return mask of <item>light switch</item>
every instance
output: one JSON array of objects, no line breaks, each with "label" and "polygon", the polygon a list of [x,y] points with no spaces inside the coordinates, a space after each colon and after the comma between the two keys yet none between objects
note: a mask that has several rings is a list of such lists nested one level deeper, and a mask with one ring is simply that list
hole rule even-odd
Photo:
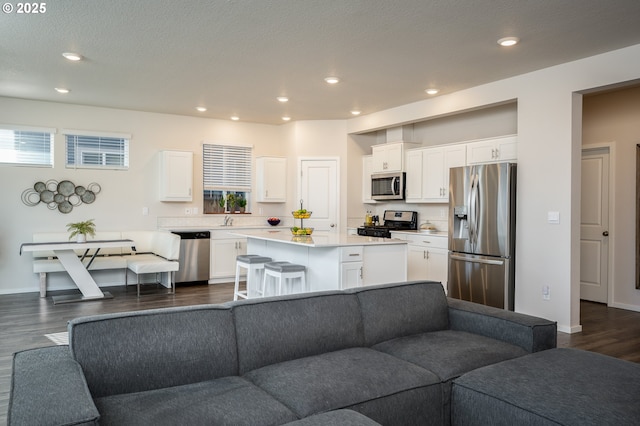
[{"label": "light switch", "polygon": [[548,214],[548,223],[553,224],[559,224],[560,222],[560,213],[557,211],[549,211]]},{"label": "light switch", "polygon": [[143,207],[142,210],[142,214],[143,216],[147,216],[149,213],[149,208],[147,207]]}]

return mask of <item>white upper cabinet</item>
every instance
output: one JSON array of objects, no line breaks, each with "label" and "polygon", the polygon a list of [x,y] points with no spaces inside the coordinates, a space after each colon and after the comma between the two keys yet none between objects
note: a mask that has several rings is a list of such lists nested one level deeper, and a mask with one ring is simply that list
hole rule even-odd
[{"label": "white upper cabinet", "polygon": [[406,162],[406,202],[422,202],[426,203],[433,202],[448,202],[448,196],[449,168],[466,165],[466,148],[464,144],[411,150],[407,151]]},{"label": "white upper cabinet", "polygon": [[517,135],[487,139],[475,142],[471,142],[467,144],[467,163],[472,164],[487,163],[509,161],[513,161],[517,160]]},{"label": "white upper cabinet", "polygon": [[160,151],[160,201],[189,202],[193,201],[193,153],[181,151]]},{"label": "white upper cabinet", "polygon": [[286,202],[287,158],[275,157],[257,157],[256,162],[257,202],[270,203],[281,203]]},{"label": "white upper cabinet", "polygon": [[407,144],[399,142],[400,143],[391,143],[372,146],[373,163],[372,173],[398,172],[403,171],[404,161],[404,150]]},{"label": "white upper cabinet", "polygon": [[373,204],[378,202],[372,199],[371,190],[371,178],[373,166],[373,157],[370,155],[366,155],[362,157],[362,199],[363,203],[368,204]]}]

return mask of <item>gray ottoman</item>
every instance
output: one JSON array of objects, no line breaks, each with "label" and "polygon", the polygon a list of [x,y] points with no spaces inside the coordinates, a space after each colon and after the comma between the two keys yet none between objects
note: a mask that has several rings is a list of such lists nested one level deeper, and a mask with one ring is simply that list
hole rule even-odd
[{"label": "gray ottoman", "polygon": [[474,370],[453,381],[452,402],[452,425],[604,425],[640,425],[640,364],[581,350],[564,348],[547,350]]},{"label": "gray ottoman", "polygon": [[380,424],[361,414],[351,410],[343,409],[311,416],[294,422],[288,423],[283,426],[380,426]]}]

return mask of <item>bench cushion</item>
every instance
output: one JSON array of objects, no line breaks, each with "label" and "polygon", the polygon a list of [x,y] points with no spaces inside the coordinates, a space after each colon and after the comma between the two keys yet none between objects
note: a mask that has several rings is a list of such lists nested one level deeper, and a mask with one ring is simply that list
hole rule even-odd
[{"label": "bench cushion", "polygon": [[298,418],[285,406],[251,383],[239,377],[226,377],[220,379],[149,391],[98,398],[94,401],[101,414],[100,425],[128,425],[153,426],[195,425],[252,426],[257,424],[270,425],[278,425]]},{"label": "bench cushion", "polygon": [[300,417],[342,408],[349,408],[359,412],[382,424],[441,424],[442,394],[439,377],[417,366],[383,353],[366,348],[352,348],[270,365],[250,372],[244,376],[290,408]]},{"label": "bench cushion", "polygon": [[[98,270],[115,269],[125,269],[127,266],[127,260],[121,256],[106,256],[104,257],[100,256],[95,258],[88,271]],[[39,273],[62,272],[66,270],[58,259],[35,259],[33,262],[33,273]],[[85,259],[84,264],[88,263],[88,259]]]},{"label": "bench cushion", "polygon": [[637,425],[640,418],[640,365],[600,354],[575,349],[559,348],[539,352],[472,371],[454,381],[452,399],[452,425],[482,424],[501,425],[530,424],[541,425]]},{"label": "bench cushion", "polygon": [[126,264],[128,269],[137,274],[167,272],[178,271],[179,267],[179,262],[177,261],[167,260],[161,257],[151,254],[144,254],[140,255],[135,255],[126,257]]}]

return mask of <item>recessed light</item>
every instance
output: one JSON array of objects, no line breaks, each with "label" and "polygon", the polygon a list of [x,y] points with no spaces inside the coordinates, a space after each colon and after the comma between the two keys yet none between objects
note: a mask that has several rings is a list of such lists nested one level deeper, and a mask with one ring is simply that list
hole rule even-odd
[{"label": "recessed light", "polygon": [[361,111],[357,110],[352,110],[351,113],[352,115],[356,116],[361,114]]},{"label": "recessed light", "polygon": [[288,102],[289,98],[285,96],[280,96],[276,98],[278,99],[277,100],[282,103]]},{"label": "recessed light", "polygon": [[200,107],[196,107],[196,110],[200,112],[206,112],[207,110],[207,108],[205,107],[198,106]]},{"label": "recessed light", "polygon": [[330,76],[331,77],[327,77],[323,80],[329,84],[336,84],[340,81],[338,77],[334,77]]},{"label": "recessed light", "polygon": [[56,87],[55,89],[58,93],[65,94],[69,93],[70,91],[69,89],[63,88],[58,88]]},{"label": "recessed light", "polygon": [[440,90],[433,88],[429,88],[431,89],[426,89],[425,92],[430,95],[434,95],[438,93],[439,91]]},{"label": "recessed light", "polygon": [[71,61],[79,61],[83,59],[82,55],[75,53],[70,52],[66,52],[62,54],[62,56]]},{"label": "recessed light", "polygon": [[284,121],[290,121],[291,119],[291,117],[287,116],[283,116],[282,119]]},{"label": "recessed light", "polygon": [[232,119],[230,120],[237,121],[239,120],[239,117],[237,116],[231,116],[230,118]]},{"label": "recessed light", "polygon": [[503,47],[509,47],[514,45],[518,43],[520,38],[516,37],[505,37],[500,39],[496,42]]}]

